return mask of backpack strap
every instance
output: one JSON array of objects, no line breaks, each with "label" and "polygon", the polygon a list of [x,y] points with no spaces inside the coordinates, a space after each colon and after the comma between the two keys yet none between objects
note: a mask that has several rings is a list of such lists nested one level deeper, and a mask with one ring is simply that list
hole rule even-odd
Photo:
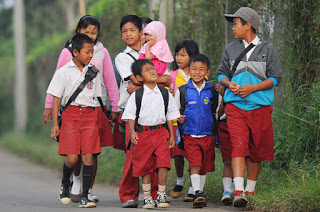
[{"label": "backpack strap", "polygon": [[184,115],[185,109],[185,98],[187,86],[187,84],[186,84],[184,85],[183,85],[179,87],[180,97],[180,114],[183,115]]},{"label": "backpack strap", "polygon": [[216,90],[214,86],[213,85],[210,89],[213,94],[212,105],[212,112],[215,118],[216,111],[218,106],[219,98],[219,94]]},{"label": "backpack strap", "polygon": [[67,103],[61,110],[61,114],[77,97],[80,93],[85,88],[86,84],[94,79],[99,72],[99,70],[94,66],[90,66],[92,67],[88,67],[88,69],[85,75],[85,79],[84,80],[78,87],[69,99]]},{"label": "backpack strap", "polygon": [[135,94],[136,110],[136,118],[135,120],[137,124],[137,120],[138,122],[141,106],[142,98],[144,91],[143,85],[142,87],[137,90],[136,90]]},{"label": "backpack strap", "polygon": [[161,93],[164,101],[165,111],[165,116],[167,115],[168,109],[169,99],[169,95],[168,90],[162,87],[159,87]]},{"label": "backpack strap", "polygon": [[242,59],[254,46],[255,46],[252,42],[247,48],[242,51],[244,52],[241,52],[241,53],[236,59],[234,64],[232,68],[232,73],[235,73],[236,69],[238,65]]},{"label": "backpack strap", "polygon": [[138,61],[137,60],[134,56],[129,53],[125,53],[128,54],[134,61]]}]

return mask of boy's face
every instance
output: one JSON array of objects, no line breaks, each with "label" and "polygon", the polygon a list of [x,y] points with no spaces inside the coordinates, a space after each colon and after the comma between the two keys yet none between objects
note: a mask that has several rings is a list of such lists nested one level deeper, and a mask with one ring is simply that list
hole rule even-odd
[{"label": "boy's face", "polygon": [[251,25],[248,29],[248,22],[246,25],[242,25],[240,18],[234,18],[233,21],[233,29],[232,27],[233,33],[236,39],[242,39],[246,37],[247,32],[250,32],[247,30],[251,28]]},{"label": "boy's face", "polygon": [[146,63],[148,64],[143,65],[141,73],[142,76],[137,75],[137,77],[136,75],[138,81],[144,81],[142,82],[146,84],[152,82],[154,82],[155,83],[157,79],[157,75],[158,76],[156,71],[153,65]]},{"label": "boy's face", "polygon": [[129,23],[124,24],[121,31],[121,36],[124,42],[130,47],[135,45],[140,44],[140,38],[142,35],[142,31],[139,31],[138,27],[131,22],[127,22]]},{"label": "boy's face", "polygon": [[88,65],[93,57],[94,45],[93,43],[84,43],[82,48],[79,53],[78,51],[74,49],[73,52],[75,59],[79,61],[82,65]]},{"label": "boy's face", "polygon": [[86,28],[82,28],[79,30],[77,31],[82,34],[86,34],[88,36],[94,41],[96,41],[99,31],[98,33],[98,27],[97,27],[94,25],[90,25]]},{"label": "boy's face", "polygon": [[205,78],[209,76],[210,74],[210,69],[209,71],[207,65],[208,64],[197,61],[191,63],[189,69],[190,76],[192,80],[197,86],[201,86]]}]

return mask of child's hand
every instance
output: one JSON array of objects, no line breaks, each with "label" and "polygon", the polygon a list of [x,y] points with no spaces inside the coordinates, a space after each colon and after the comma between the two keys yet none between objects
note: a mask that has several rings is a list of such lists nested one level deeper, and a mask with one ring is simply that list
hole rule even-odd
[{"label": "child's hand", "polygon": [[147,43],[147,44],[150,48],[155,45],[156,41],[152,40],[149,40]]},{"label": "child's hand", "polygon": [[186,118],[186,116],[185,115],[181,115],[178,119],[178,122],[181,124],[183,124]]},{"label": "child's hand", "polygon": [[223,96],[224,96],[225,89],[224,88],[220,83],[216,83],[215,86],[216,91],[219,92],[220,95]]},{"label": "child's hand", "polygon": [[170,136],[169,144],[169,148],[172,149],[175,147],[176,142],[174,136]]},{"label": "child's hand", "polygon": [[45,108],[44,112],[43,113],[43,120],[45,124],[49,125],[50,120],[51,122],[52,116],[52,108]]},{"label": "child's hand", "polygon": [[236,82],[232,81],[231,83],[230,81],[229,88],[234,94],[234,95],[238,95],[239,94],[240,84],[239,86]]},{"label": "child's hand", "polygon": [[252,85],[244,84],[244,85],[240,87],[239,92],[241,97],[243,97],[243,98],[256,91],[255,86],[256,85]]},{"label": "child's hand", "polygon": [[131,142],[134,146],[135,145],[139,142],[137,142],[138,138],[138,136],[136,132],[135,131],[131,133]]},{"label": "child's hand", "polygon": [[132,93],[142,87],[137,85],[136,85],[132,83],[129,83],[129,86],[127,86],[127,90],[129,94],[133,94]]},{"label": "child's hand", "polygon": [[59,126],[57,125],[53,125],[51,132],[51,137],[53,140],[57,140],[57,136],[59,136],[60,132]]}]

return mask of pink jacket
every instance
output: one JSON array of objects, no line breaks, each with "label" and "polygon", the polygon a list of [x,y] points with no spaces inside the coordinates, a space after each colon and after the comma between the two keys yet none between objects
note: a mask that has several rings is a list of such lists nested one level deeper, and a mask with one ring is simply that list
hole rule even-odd
[{"label": "pink jacket", "polygon": [[[106,48],[102,44],[101,42],[97,42],[94,47],[94,55],[91,61],[91,65],[92,64],[98,68],[102,74],[104,84],[102,85],[103,89],[102,99],[105,104],[108,94],[113,111],[118,113],[118,106],[117,106],[119,99],[119,94],[118,87],[116,81],[112,63],[110,56]],[[66,48],[64,48],[61,53],[58,60],[56,71],[66,64],[72,59],[72,55],[70,51]],[[52,108],[53,104],[53,96],[47,93],[45,105],[45,108]],[[98,102],[96,106],[100,106]]]}]

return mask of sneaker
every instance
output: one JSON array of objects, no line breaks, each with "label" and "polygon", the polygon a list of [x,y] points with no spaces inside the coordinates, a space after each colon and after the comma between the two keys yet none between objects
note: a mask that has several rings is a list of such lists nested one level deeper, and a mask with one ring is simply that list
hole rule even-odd
[{"label": "sneaker", "polygon": [[61,182],[60,193],[60,199],[61,203],[66,205],[70,203],[71,199],[70,198],[70,187],[69,185],[65,185],[62,183]]},{"label": "sneaker", "polygon": [[179,185],[175,185],[175,186],[171,192],[170,195],[172,198],[179,198],[183,189],[183,186]]},{"label": "sneaker", "polygon": [[231,193],[227,191],[226,191],[224,192],[223,192],[221,200],[221,202],[225,204],[226,205],[231,205],[232,204],[232,200]]},{"label": "sneaker", "polygon": [[143,209],[154,209],[155,207],[155,202],[151,196],[149,195],[145,195],[144,198],[144,202]]},{"label": "sneaker", "polygon": [[186,202],[193,202],[193,199],[194,195],[190,193],[185,197],[184,196],[183,201]]},{"label": "sneaker", "polygon": [[165,192],[158,191],[157,194],[157,207],[160,208],[168,208],[169,206],[169,204],[167,200],[167,196]]},{"label": "sneaker", "polygon": [[247,199],[245,193],[243,191],[239,190],[235,190],[234,193],[235,191],[235,195],[233,201],[233,205],[236,207],[245,207],[247,203]]},{"label": "sneaker", "polygon": [[81,198],[80,202],[79,207],[84,208],[91,208],[96,207],[96,203],[89,200],[88,199],[87,197],[81,197]]},{"label": "sneaker", "polygon": [[193,208],[202,208],[207,206],[206,200],[205,196],[202,191],[198,190],[199,191],[196,191],[194,196],[193,199]]},{"label": "sneaker", "polygon": [[91,191],[89,192],[88,193],[88,200],[92,201],[93,202],[98,202],[99,200],[97,196],[91,193],[93,192]]},{"label": "sneaker", "polygon": [[129,200],[121,204],[121,207],[124,208],[137,208],[139,203],[138,202],[138,201],[133,200]]}]

